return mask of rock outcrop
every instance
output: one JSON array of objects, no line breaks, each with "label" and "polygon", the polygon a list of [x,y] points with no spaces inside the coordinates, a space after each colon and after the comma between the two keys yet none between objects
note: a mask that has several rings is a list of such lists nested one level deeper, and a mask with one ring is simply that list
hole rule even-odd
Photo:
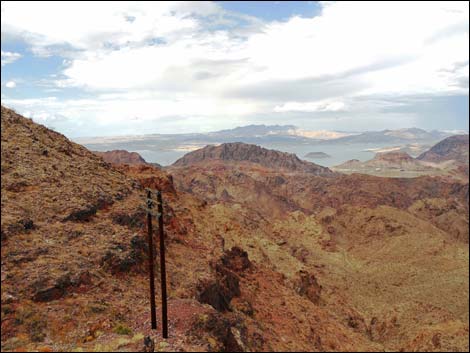
[{"label": "rock outcrop", "polygon": [[235,247],[225,253],[218,261],[213,263],[212,266],[215,272],[215,280],[204,280],[199,283],[197,298],[202,303],[209,304],[218,311],[226,311],[231,309],[230,302],[235,297],[240,296],[239,274],[248,269],[251,265],[247,253],[238,247]]},{"label": "rock outcrop", "polygon": [[111,151],[102,152],[98,151],[94,151],[95,154],[103,158],[104,161],[109,163],[116,164],[148,164],[137,152],[129,152],[125,150],[113,150]]}]

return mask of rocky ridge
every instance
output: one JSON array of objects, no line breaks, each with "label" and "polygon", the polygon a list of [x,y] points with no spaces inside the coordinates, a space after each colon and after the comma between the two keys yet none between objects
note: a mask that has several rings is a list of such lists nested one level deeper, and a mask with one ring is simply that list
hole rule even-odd
[{"label": "rocky ridge", "polygon": [[225,143],[218,146],[210,145],[187,154],[178,160],[172,165],[175,167],[183,167],[207,161],[247,162],[254,163],[267,168],[284,170],[292,172],[309,173],[316,175],[329,176],[334,174],[332,171],[325,167],[320,166],[313,163],[301,160],[294,154],[293,154],[266,149],[256,145],[241,143]]},{"label": "rocky ridge", "polygon": [[136,152],[129,152],[125,150],[113,150],[111,151],[102,152],[98,151],[92,151],[97,155],[103,158],[104,162],[115,164],[146,164],[147,162]]},{"label": "rocky ridge", "polygon": [[452,160],[456,161],[460,163],[468,165],[469,163],[469,134],[465,135],[457,135],[449,137],[443,140],[437,144],[433,146],[430,150],[425,152],[416,158],[419,160],[430,162],[440,162]]}]

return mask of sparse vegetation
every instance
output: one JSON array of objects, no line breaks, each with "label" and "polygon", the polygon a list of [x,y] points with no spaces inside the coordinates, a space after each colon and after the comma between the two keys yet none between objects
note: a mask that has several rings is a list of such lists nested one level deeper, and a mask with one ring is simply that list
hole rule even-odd
[{"label": "sparse vegetation", "polygon": [[119,324],[114,328],[114,332],[120,335],[130,335],[132,334],[132,330],[128,327],[123,324]]}]

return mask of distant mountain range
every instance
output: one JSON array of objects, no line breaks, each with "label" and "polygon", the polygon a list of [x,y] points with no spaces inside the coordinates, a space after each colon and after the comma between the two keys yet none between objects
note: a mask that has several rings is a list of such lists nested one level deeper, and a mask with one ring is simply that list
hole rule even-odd
[{"label": "distant mountain range", "polygon": [[334,143],[401,143],[413,141],[420,142],[438,141],[457,133],[466,133],[462,131],[455,132],[434,130],[428,131],[418,128],[406,128],[394,130],[371,131],[361,132],[352,132],[317,130],[307,130],[301,129],[293,125],[249,125],[230,129],[204,133],[164,134],[153,134],[133,136],[122,136],[78,138],[74,140],[87,144],[132,141],[138,141],[162,138],[183,141],[201,141],[225,143],[226,142],[243,142],[250,143],[255,141],[270,140],[308,140],[309,142]]},{"label": "distant mountain range", "polygon": [[303,156],[310,151],[323,152],[331,156],[330,158],[323,158],[321,164],[332,166],[354,158],[364,159],[364,152],[372,148],[400,148],[406,145],[412,145],[417,155],[427,148],[449,136],[455,135],[455,132],[445,131],[428,131],[416,128],[408,128],[393,130],[354,132],[318,130],[305,130],[292,125],[249,125],[231,129],[205,133],[163,134],[156,134],[100,137],[78,138],[74,140],[92,150],[102,152],[116,150],[125,150],[141,154],[146,161],[158,163],[162,165],[169,165],[188,152],[210,145],[239,142],[257,145],[271,149],[275,149]]},{"label": "distant mountain range", "polygon": [[440,131],[435,130],[429,131],[417,128],[405,128],[403,129],[375,131],[369,131],[358,134],[338,138],[333,140],[336,143],[345,143],[349,144],[356,143],[401,143],[418,142],[423,143],[433,141],[439,141],[454,134],[450,132]]},{"label": "distant mountain range", "polygon": [[211,132],[206,135],[221,137],[256,137],[270,135],[279,135],[288,134],[288,130],[289,131],[297,129],[294,125],[250,125],[212,132]]}]

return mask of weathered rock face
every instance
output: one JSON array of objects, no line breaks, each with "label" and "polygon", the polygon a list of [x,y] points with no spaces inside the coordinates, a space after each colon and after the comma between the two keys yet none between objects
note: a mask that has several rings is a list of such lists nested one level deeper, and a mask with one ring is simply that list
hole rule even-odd
[{"label": "weathered rock face", "polygon": [[[216,281],[208,281],[199,283],[198,288],[198,293],[197,297],[198,301],[202,303],[211,305],[215,309],[221,312],[226,311],[230,309],[230,302],[234,295],[226,288],[225,283],[220,283]],[[235,282],[233,286],[237,286],[239,282]]]},{"label": "weathered rock face", "polygon": [[230,310],[230,303],[233,297],[240,296],[239,278],[238,274],[248,269],[251,265],[247,253],[238,247],[235,247],[230,250],[225,252],[219,261],[211,264],[215,271],[215,280],[206,280],[199,283],[198,288],[198,300],[202,303],[209,304],[219,311],[226,311]]},{"label": "weathered rock face", "polygon": [[251,264],[250,259],[249,261],[247,252],[242,249],[238,247],[234,247],[230,250],[225,252],[221,259],[223,265],[234,272],[239,273],[249,268],[250,268]]},{"label": "weathered rock face", "polygon": [[469,164],[469,134],[465,135],[457,135],[449,137],[443,140],[434,146],[428,151],[420,155],[417,159],[424,161],[433,162],[440,162],[450,160],[454,160],[464,164]]},{"label": "weathered rock face", "polygon": [[37,281],[31,285],[34,293],[33,294],[32,300],[38,302],[47,302],[60,299],[70,292],[76,291],[80,286],[88,286],[93,283],[92,276],[89,271],[84,271],[74,275],[70,273],[65,274],[56,279],[45,278]]},{"label": "weathered rock face", "polygon": [[113,150],[104,152],[94,151],[95,154],[103,158],[104,162],[115,164],[146,164],[147,162],[136,152],[129,152],[125,150]]},{"label": "weathered rock face", "polygon": [[101,261],[101,266],[106,270],[113,274],[126,273],[132,271],[139,271],[144,269],[144,263],[148,257],[148,244],[144,238],[136,235],[130,240],[130,246],[117,245],[106,252]]},{"label": "weathered rock face", "polygon": [[191,335],[200,336],[202,332],[209,333],[212,339],[212,343],[208,351],[231,352],[244,352],[243,343],[240,338],[240,332],[231,321],[223,316],[219,313],[211,313],[202,319],[198,319],[193,322],[190,332]]},{"label": "weathered rock face", "polygon": [[117,212],[112,215],[112,219],[113,223],[128,227],[132,229],[143,229],[145,224],[146,214],[142,209],[139,209],[134,212],[129,214],[124,212]]},{"label": "weathered rock face", "polygon": [[273,150],[266,149],[256,145],[241,143],[227,143],[217,146],[210,145],[198,150],[189,153],[184,156],[175,162],[172,166],[179,167],[186,166],[205,161],[215,160],[232,161],[244,161],[258,164],[265,167],[275,169],[283,169],[292,172],[302,172],[328,176],[335,175],[330,169],[305,161],[301,160],[294,154],[287,153]]}]

